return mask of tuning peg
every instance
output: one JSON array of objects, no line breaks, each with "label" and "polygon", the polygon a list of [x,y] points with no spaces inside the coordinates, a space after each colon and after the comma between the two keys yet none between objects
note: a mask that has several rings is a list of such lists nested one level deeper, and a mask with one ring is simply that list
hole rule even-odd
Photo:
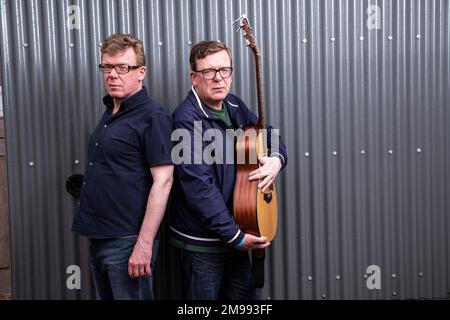
[{"label": "tuning peg", "polygon": [[238,29],[235,31],[238,32],[242,29],[243,25],[243,21],[244,19],[247,20],[247,16],[246,14],[242,14],[238,19],[234,20],[232,24],[233,26],[237,23],[239,23]]},{"label": "tuning peg", "polygon": [[233,25],[237,23],[237,22],[241,22],[241,17],[239,17],[239,18],[233,21],[232,24]]}]

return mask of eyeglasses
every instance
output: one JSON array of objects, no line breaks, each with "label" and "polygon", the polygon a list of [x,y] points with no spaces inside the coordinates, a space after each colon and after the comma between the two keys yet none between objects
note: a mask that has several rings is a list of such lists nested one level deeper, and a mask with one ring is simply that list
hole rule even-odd
[{"label": "eyeglasses", "polygon": [[99,66],[99,70],[103,73],[109,73],[112,71],[113,67],[117,73],[120,74],[125,74],[132,70],[140,68],[142,66],[131,66],[124,64],[115,65],[107,64],[100,64]]},{"label": "eyeglasses", "polygon": [[217,72],[219,72],[222,78],[227,78],[231,77],[233,70],[233,68],[231,67],[222,67],[224,68],[216,69],[207,69],[195,71],[195,72],[199,72],[202,73],[203,77],[208,80],[211,80],[216,78]]}]

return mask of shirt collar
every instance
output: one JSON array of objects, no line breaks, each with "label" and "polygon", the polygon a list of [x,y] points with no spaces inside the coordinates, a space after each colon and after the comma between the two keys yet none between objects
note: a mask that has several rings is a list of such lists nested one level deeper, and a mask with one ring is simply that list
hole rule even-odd
[{"label": "shirt collar", "polygon": [[[134,107],[138,105],[143,101],[145,101],[148,97],[148,95],[146,87],[143,87],[142,89],[133,95],[122,101],[119,111],[124,111]],[[112,110],[114,107],[114,102],[113,98],[109,95],[107,95],[103,98],[103,102],[106,108]]]}]

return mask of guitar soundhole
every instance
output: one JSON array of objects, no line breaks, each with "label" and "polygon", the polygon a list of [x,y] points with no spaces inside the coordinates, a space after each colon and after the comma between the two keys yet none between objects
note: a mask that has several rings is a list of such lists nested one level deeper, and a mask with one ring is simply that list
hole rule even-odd
[{"label": "guitar soundhole", "polygon": [[265,193],[264,196],[264,200],[268,203],[270,203],[271,202],[273,197],[272,198],[272,194],[271,192],[269,193]]}]

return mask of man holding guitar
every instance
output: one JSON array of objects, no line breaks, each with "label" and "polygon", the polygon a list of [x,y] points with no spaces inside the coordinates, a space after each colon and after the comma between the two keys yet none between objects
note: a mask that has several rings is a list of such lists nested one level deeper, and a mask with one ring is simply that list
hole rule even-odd
[{"label": "man holding guitar", "polygon": [[[187,97],[178,107],[173,114],[174,128],[186,130],[190,133],[192,147],[183,157],[191,160],[176,166],[174,184],[171,204],[172,208],[170,220],[171,244],[175,246],[182,266],[183,287],[184,299],[260,299],[260,290],[252,286],[252,269],[248,249],[264,249],[271,244],[266,237],[243,232],[233,216],[233,201],[237,166],[234,162],[208,164],[203,157],[208,144],[203,137],[200,150],[195,150],[195,130],[202,130],[199,136],[204,137],[204,132],[211,129],[222,134],[223,139],[215,139],[216,148],[221,148],[222,155],[227,152],[226,143],[234,143],[235,136],[228,135],[226,130],[247,128],[258,124],[258,117],[249,110],[243,101],[235,95],[229,93],[232,80],[233,68],[230,50],[222,43],[214,41],[201,41],[192,48],[190,58],[192,88]],[[269,155],[258,158],[261,166],[248,174],[248,181],[256,181],[258,189],[265,193],[272,185],[281,169],[285,167],[287,159],[285,147],[280,138],[276,136],[279,151],[271,152],[271,140],[267,141]],[[193,160],[199,155],[203,158],[200,164]]]}]

